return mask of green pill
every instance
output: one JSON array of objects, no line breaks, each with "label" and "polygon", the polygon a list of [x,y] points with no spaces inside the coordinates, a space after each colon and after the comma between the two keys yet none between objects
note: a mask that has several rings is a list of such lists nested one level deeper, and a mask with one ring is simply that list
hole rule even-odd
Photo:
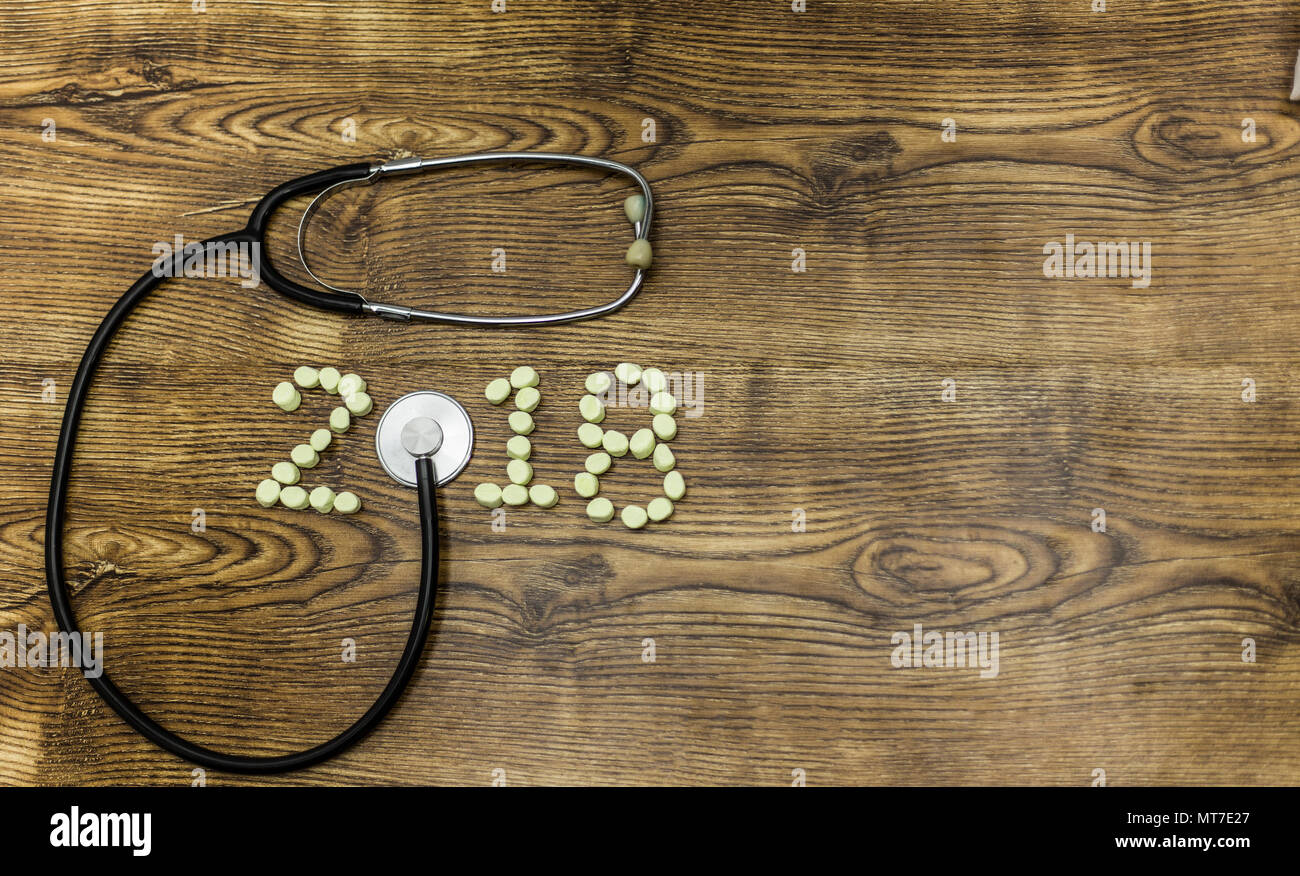
[{"label": "green pill", "polygon": [[320,369],[318,376],[319,386],[330,394],[337,394],[341,375],[337,368],[327,367]]},{"label": "green pill", "polygon": [[673,504],[669,499],[662,497],[657,497],[649,502],[646,510],[648,516],[651,521],[659,522],[667,519],[672,514],[674,509]]},{"label": "green pill", "polygon": [[312,490],[309,496],[309,502],[314,509],[320,513],[327,513],[333,509],[336,497],[334,491],[330,488],[326,486],[319,486]]},{"label": "green pill", "polygon": [[591,500],[587,505],[586,512],[589,518],[593,521],[599,523],[605,523],[612,519],[614,515],[614,506],[607,498],[599,497]]},{"label": "green pill", "polygon": [[677,425],[675,420],[672,416],[665,414],[657,414],[653,417],[652,424],[652,428],[655,435],[662,441],[670,441],[677,435]]},{"label": "green pill", "polygon": [[510,382],[504,378],[498,378],[490,381],[485,390],[485,395],[488,401],[494,405],[499,405],[509,397],[511,390]]},{"label": "green pill", "polygon": [[361,504],[359,497],[354,493],[350,491],[342,491],[336,496],[334,502],[334,511],[344,514],[353,514],[360,510]]},{"label": "green pill", "polygon": [[535,410],[540,402],[540,391],[535,387],[529,386],[521,389],[517,392],[515,400],[517,409],[523,411],[530,413]]},{"label": "green pill", "polygon": [[535,427],[534,421],[532,417],[528,412],[516,410],[509,415],[508,422],[511,429],[519,435],[526,435],[531,433]]},{"label": "green pill", "polygon": [[293,384],[287,381],[282,381],[274,389],[272,395],[274,403],[286,412],[291,412],[297,409],[301,403],[301,395]]},{"label": "green pill", "polygon": [[656,469],[661,472],[670,472],[675,466],[675,457],[671,450],[667,444],[658,444],[653,453],[653,464]]},{"label": "green pill", "polygon": [[339,393],[346,398],[355,394],[367,391],[367,382],[355,373],[350,373],[340,378],[337,387]]},{"label": "green pill", "polygon": [[538,385],[540,381],[539,376],[535,369],[528,366],[519,366],[513,370],[509,379],[510,385],[516,389],[521,389],[527,387],[534,387]]},{"label": "green pill", "polygon": [[638,365],[631,363],[625,362],[617,365],[614,372],[616,377],[622,382],[628,386],[634,386],[641,380],[642,369]]},{"label": "green pill", "polygon": [[642,385],[652,394],[664,391],[667,386],[667,378],[661,370],[656,368],[647,368],[642,372],[641,379]]},{"label": "green pill", "polygon": [[528,491],[530,500],[533,504],[543,508],[550,508],[554,506],[558,503],[558,494],[556,490],[548,485],[542,485],[541,484],[531,486]]},{"label": "green pill", "polygon": [[290,457],[293,463],[301,469],[309,469],[315,467],[319,461],[319,455],[310,444],[298,444],[291,451]]},{"label": "green pill", "polygon": [[664,479],[664,491],[666,496],[673,501],[680,501],[684,496],[686,492],[686,487],[683,476],[679,472],[674,470],[669,472]]},{"label": "green pill", "polygon": [[593,373],[588,376],[585,381],[585,387],[588,393],[595,395],[599,395],[607,391],[612,384],[612,378],[610,374],[602,371]]},{"label": "green pill", "polygon": [[594,449],[602,446],[603,436],[603,428],[593,423],[585,422],[579,426],[577,432],[579,441],[586,447],[590,449]]},{"label": "green pill", "polygon": [[605,407],[595,395],[588,394],[583,396],[580,400],[579,405],[580,412],[584,419],[590,423],[597,424],[603,421],[605,414]]},{"label": "green pill", "polygon": [[329,425],[331,430],[336,433],[341,434],[347,432],[350,427],[351,421],[351,413],[344,407],[340,406],[334,408],[331,412],[329,419]]},{"label": "green pill", "polygon": [[627,454],[629,447],[629,441],[626,435],[616,430],[605,430],[602,440],[602,445],[605,451],[612,457],[622,457]]},{"label": "green pill", "polygon": [[309,366],[299,366],[294,373],[294,382],[299,386],[303,388],[314,388],[319,385],[320,379],[318,370]]},{"label": "green pill", "polygon": [[515,484],[522,485],[526,485],[531,481],[533,474],[532,466],[528,462],[518,459],[511,459],[507,465],[507,474],[510,481]]},{"label": "green pill", "polygon": [[598,475],[603,474],[608,471],[612,463],[612,458],[608,453],[601,451],[589,455],[586,459],[584,465],[586,471],[594,475]]},{"label": "green pill", "polygon": [[522,506],[528,502],[529,497],[527,488],[521,485],[512,483],[505,486],[502,490],[502,497],[504,504],[515,507]]},{"label": "green pill", "polygon": [[373,407],[373,402],[369,394],[361,390],[360,390],[344,396],[344,401],[346,408],[351,414],[359,416],[364,416],[370,413]]},{"label": "green pill", "polygon": [[656,392],[650,399],[649,406],[652,413],[656,415],[671,415],[675,413],[677,405],[675,397],[666,392]]},{"label": "green pill", "polygon": [[298,468],[293,462],[279,462],[274,465],[271,472],[272,478],[282,484],[287,485],[296,484],[300,478],[300,473]]},{"label": "green pill", "polygon": [[646,510],[639,506],[631,505],[625,507],[621,513],[621,519],[625,526],[630,529],[642,529],[646,524],[648,517]]},{"label": "green pill", "polygon": [[283,488],[280,493],[280,500],[283,505],[294,510],[301,510],[307,507],[309,503],[309,496],[306,490],[301,487],[291,485]]},{"label": "green pill", "polygon": [[330,430],[322,428],[314,431],[310,437],[308,442],[312,449],[319,453],[328,448],[332,441],[332,434]]},{"label": "green pill", "polygon": [[531,441],[522,435],[516,435],[509,439],[506,446],[508,456],[513,459],[526,461],[530,458],[531,452]]},{"label": "green pill", "polygon": [[494,509],[502,505],[503,501],[501,488],[495,484],[489,483],[481,483],[474,489],[474,498],[483,508]]},{"label": "green pill", "polygon": [[629,442],[629,449],[635,459],[645,459],[653,453],[655,445],[655,434],[651,429],[643,428],[634,433]]},{"label": "green pill", "polygon": [[576,475],[574,479],[574,485],[575,491],[580,497],[589,499],[597,495],[599,491],[599,480],[596,475],[587,472],[583,472]]},{"label": "green pill", "polygon": [[278,502],[281,490],[281,486],[279,482],[271,478],[262,480],[258,485],[255,494],[257,502],[260,506],[265,508],[273,506]]}]

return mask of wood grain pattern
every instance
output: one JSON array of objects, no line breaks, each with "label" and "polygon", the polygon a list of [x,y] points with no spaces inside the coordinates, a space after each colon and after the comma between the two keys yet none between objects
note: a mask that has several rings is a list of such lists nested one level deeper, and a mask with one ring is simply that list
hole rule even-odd
[{"label": "wood grain pattern", "polygon": [[[318,470],[363,494],[367,509],[352,519],[256,507],[251,487],[329,408],[317,394],[292,416],[271,409],[268,390],[301,362],[346,364],[368,377],[379,408],[411,389],[438,387],[468,404],[479,431],[474,462],[442,495],[445,571],[429,649],[405,698],[375,734],[339,759],[288,777],[207,776],[209,784],[486,783],[502,768],[510,784],[788,784],[801,768],[810,784],[1063,784],[1203,784],[1300,783],[1300,467],[1295,278],[1300,270],[1300,120],[1286,98],[1300,30],[1300,3],[1277,0],[1116,2],[1006,3],[782,2],[536,3],[311,2],[0,4],[0,153],[10,170],[0,191],[0,487],[0,630],[52,626],[42,573],[45,501],[65,391],[93,328],[149,261],[155,240],[198,239],[242,225],[249,207],[188,213],[253,198],[306,171],[384,156],[534,148],[608,156],[636,165],[655,187],[655,267],[643,295],[622,312],[588,325],[494,332],[338,318],[223,279],[172,281],[142,305],[116,339],[96,380],[81,431],[65,541],[82,626],[104,632],[112,677],[162,722],[210,746],[267,754],[307,747],[351,723],[384,685],[406,633],[419,561],[414,497],[384,477],[370,449],[376,415],[343,438]],[[328,276],[396,302],[520,313],[604,301],[627,282],[621,181],[571,169],[461,170],[340,195],[320,217],[313,252]],[[574,437],[583,376],[626,359],[704,375],[704,407],[673,443],[691,491],[670,523],[640,533],[587,523],[570,485],[584,453]],[[187,785],[191,768],[129,731],[74,671],[0,669],[0,782]],[[511,511],[500,533],[470,494],[504,467],[505,418],[481,399],[484,383],[523,362],[543,372],[536,473],[564,489],[557,509]],[[1154,281],[1045,279],[1042,246],[1065,237],[1152,241]],[[892,668],[890,636],[925,629],[998,631],[1001,672]],[[622,461],[605,486],[618,502],[650,498],[652,477]],[[292,216],[279,217],[270,258],[292,259]],[[492,247],[508,251],[506,274],[489,270]],[[357,641],[358,662],[340,661],[342,639]],[[1258,642],[1258,662],[1241,661],[1245,637]],[[56,381],[59,403],[42,403],[44,379]],[[190,530],[192,508],[206,510],[206,532]],[[957,122],[957,142],[940,139],[943,118]],[[1242,379],[1256,381],[1258,401],[1242,402]],[[806,251],[807,272],[791,272],[794,248]]]}]

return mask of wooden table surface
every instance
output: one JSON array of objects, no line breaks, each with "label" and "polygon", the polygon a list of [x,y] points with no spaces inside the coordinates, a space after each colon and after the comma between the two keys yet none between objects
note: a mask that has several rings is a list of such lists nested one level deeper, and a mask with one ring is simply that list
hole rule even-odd
[{"label": "wooden table surface", "polygon": [[[169,281],[134,313],[108,351],[81,424],[65,534],[67,567],[82,628],[103,633],[108,673],[164,725],[218,749],[267,755],[309,747],[346,727],[384,687],[408,630],[420,560],[415,494],[387,480],[372,451],[378,413],[404,392],[435,387],[464,401],[479,429],[470,467],[441,493],[443,575],[430,643],[406,696],[376,732],[341,757],[304,772],[266,778],[206,773],[205,783],[636,784],[1292,784],[1300,782],[1300,332],[1294,288],[1300,264],[1300,107],[1287,101],[1300,30],[1300,2],[1011,2],[789,2],[459,3],[74,2],[0,4],[0,296],[0,574],[0,630],[53,629],[42,569],[49,476],[68,386],[93,329],[166,240],[197,240],[242,226],[253,201],[287,178],[353,161],[514,149],[577,152],[634,164],[655,189],[654,266],[642,295],[615,316],[561,328],[488,331],[337,316],[220,277]],[[414,176],[340,194],[319,214],[311,248],[329,280],[410,305],[517,314],[607,301],[628,282],[624,179],[532,165]],[[623,360],[694,376],[698,406],[672,444],[690,491],[669,522],[638,531],[588,522],[571,481],[586,452],[575,439],[583,377]],[[74,668],[0,669],[0,780],[6,783],[192,784],[192,766],[152,746],[109,710]],[[302,363],[338,365],[368,378],[377,409],[328,451],[312,479],[355,489],[366,505],[355,517],[257,507],[252,488],[331,408],[318,391],[293,415],[274,408],[269,391]],[[506,417],[482,398],[485,383],[522,363],[543,375],[534,445],[537,478],[561,488],[557,508],[509,510],[502,532],[471,496],[476,483],[504,479]],[[1065,240],[1151,244],[1151,280],[1045,276],[1045,248]],[[998,669],[894,666],[895,639],[922,630],[998,633]],[[620,506],[658,493],[650,464],[620,459],[602,489]],[[268,256],[289,271],[296,211],[276,221]],[[616,408],[606,424],[629,432],[646,424],[644,410]]]}]

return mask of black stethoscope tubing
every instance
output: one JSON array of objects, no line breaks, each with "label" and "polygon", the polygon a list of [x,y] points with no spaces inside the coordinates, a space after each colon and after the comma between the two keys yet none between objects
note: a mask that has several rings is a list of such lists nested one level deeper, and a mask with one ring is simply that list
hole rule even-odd
[{"label": "black stethoscope tubing", "polygon": [[[86,680],[121,718],[158,746],[200,766],[239,773],[270,773],[299,769],[324,761],[347,748],[376,726],[398,700],[415,671],[428,636],[439,573],[439,549],[435,490],[437,479],[431,458],[415,459],[422,546],[422,565],[415,614],[407,640],[390,680],[371,707],[349,727],[327,741],[296,753],[272,756],[229,755],[189,741],[150,718],[104,673]],[[61,631],[70,634],[79,630],[64,572],[63,531],[66,519],[66,500],[79,423],[88,391],[107,345],[138,303],[158,287],[166,278],[152,269],[137,280],[108,313],[89,342],[70,388],[55,455],[45,527],[46,581],[55,619]],[[465,157],[412,164],[410,160],[389,165],[351,164],[303,176],[276,187],[255,206],[244,229],[203,242],[257,242],[261,247],[261,277],[270,288],[304,304],[340,313],[367,314],[406,319],[444,317],[385,305],[372,305],[356,293],[318,291],[289,280],[274,267],[263,243],[270,218],[289,198],[319,193],[344,183],[373,179],[386,170],[397,172],[476,161],[527,160],[531,156],[515,153]],[[649,201],[649,189],[640,175],[623,165],[601,159],[543,154],[541,160],[577,159],[570,162],[625,172],[639,182]],[[572,321],[603,314],[622,305],[639,290],[642,273],[639,269],[631,289],[611,306],[558,316],[549,322]],[[182,276],[183,252],[172,253],[172,276]],[[638,237],[648,234],[649,212],[637,226]],[[541,324],[507,319],[492,324]],[[431,321],[464,322],[459,316]]]},{"label": "black stethoscope tubing", "polygon": [[[414,673],[425,644],[433,611],[438,572],[438,539],[433,461],[426,458],[416,460],[423,556],[421,577],[412,629],[392,677],[372,706],[355,722],[332,739],[305,750],[286,755],[259,757],[225,754],[189,741],[150,718],[113,681],[107,672],[86,679],[119,716],[157,746],[204,767],[242,773],[268,773],[298,769],[326,760],[351,745],[375,726],[394,705]],[[107,345],[134,308],[166,279],[151,270],[136,281],[107,314],[87,347],[70,388],[55,457],[46,522],[46,580],[56,621],[63,632],[70,633],[79,629],[64,574],[63,532],[66,514],[65,505],[78,427],[88,390]],[[243,231],[212,239],[216,241],[263,240],[268,219],[282,201],[355,174],[365,176],[369,165],[359,164],[313,174],[278,187],[259,203]],[[267,260],[261,265],[262,278],[275,290],[312,306],[344,312],[360,312],[360,302],[301,286],[281,276]],[[177,268],[183,255],[173,254]]]}]

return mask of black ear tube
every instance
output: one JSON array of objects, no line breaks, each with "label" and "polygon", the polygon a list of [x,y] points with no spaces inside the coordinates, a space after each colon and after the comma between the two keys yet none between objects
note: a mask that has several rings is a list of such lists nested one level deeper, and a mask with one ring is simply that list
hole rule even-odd
[{"label": "black ear tube", "polygon": [[[367,711],[350,726],[331,739],[297,753],[262,757],[226,754],[192,743],[151,719],[111,679],[107,672],[86,680],[121,718],[158,746],[203,767],[241,773],[269,773],[300,769],[323,761],[344,750],[370,731],[396,703],[415,671],[427,638],[434,606],[439,564],[438,529],[435,489],[437,480],[431,459],[416,459],[416,476],[422,540],[422,568],[413,623],[404,648],[388,684]],[[151,270],[139,278],[111,309],[88,344],[70,388],[55,456],[45,527],[45,566],[48,591],[57,625],[65,634],[79,631],[64,572],[63,531],[66,519],[65,507],[78,427],[88,390],[107,345],[138,303],[165,279]],[[276,189],[256,208],[248,230],[211,239],[215,242],[238,242],[261,229],[278,203],[312,187],[337,181],[340,172],[356,173],[367,165],[357,165],[299,179]],[[355,309],[338,302],[321,303],[283,289],[284,293],[303,301],[336,310]],[[325,295],[304,289],[313,296]]]},{"label": "black ear tube", "polygon": [[360,313],[365,300],[353,293],[339,293],[309,288],[287,278],[276,269],[270,258],[265,242],[270,218],[280,206],[294,197],[318,193],[331,186],[344,182],[361,180],[371,175],[373,167],[366,163],[356,163],[310,174],[284,183],[269,192],[255,207],[244,230],[231,238],[257,243],[260,250],[260,265],[261,277],[270,288],[277,292],[314,307],[346,313]]}]

